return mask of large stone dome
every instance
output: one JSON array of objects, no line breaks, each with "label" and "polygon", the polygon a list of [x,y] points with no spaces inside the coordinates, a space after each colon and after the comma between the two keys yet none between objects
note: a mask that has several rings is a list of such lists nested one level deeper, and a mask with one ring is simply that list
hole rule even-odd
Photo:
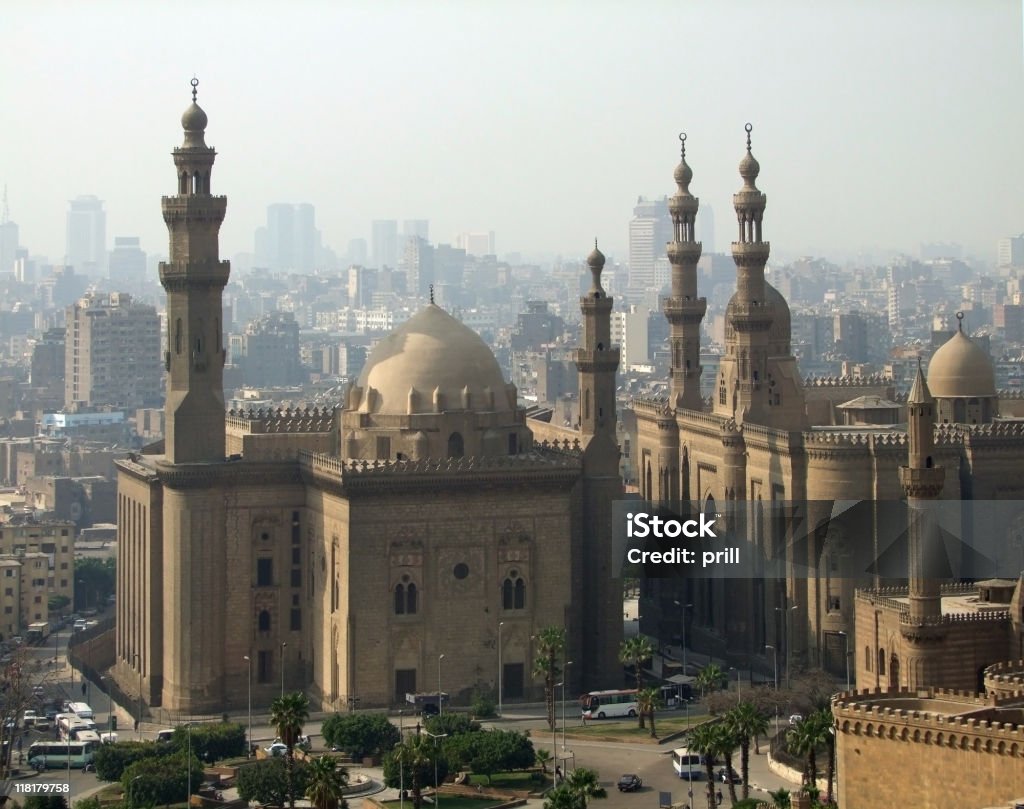
[{"label": "large stone dome", "polygon": [[934,398],[979,398],[997,396],[993,363],[987,353],[972,341],[962,331],[958,331],[935,352],[928,366],[927,385]]},{"label": "large stone dome", "polygon": [[378,343],[371,353],[357,383],[361,393],[359,408],[362,412],[393,415],[461,410],[506,412],[515,408],[508,401],[508,390],[499,365],[492,352],[477,333],[434,304],[430,304]]}]

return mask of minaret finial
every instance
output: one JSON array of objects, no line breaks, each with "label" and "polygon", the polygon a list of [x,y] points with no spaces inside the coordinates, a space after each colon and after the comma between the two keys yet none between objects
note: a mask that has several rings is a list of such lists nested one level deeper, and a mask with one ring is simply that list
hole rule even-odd
[{"label": "minaret finial", "polygon": [[190,83],[192,87],[192,93],[193,103],[197,103],[197,89],[199,82],[198,78],[194,75]]},{"label": "minaret finial", "polygon": [[750,152],[752,147],[751,145],[751,141],[752,123],[746,123],[744,128],[747,135],[747,151]]},{"label": "minaret finial", "polygon": [[429,296],[430,304],[435,304],[434,295],[434,285],[430,283],[429,288]]},{"label": "minaret finial", "polygon": [[963,322],[965,315],[963,311],[956,312],[956,317],[958,321],[958,329],[960,333],[963,333]]},{"label": "minaret finial", "polygon": [[685,142],[687,137],[685,132],[681,132],[678,136],[681,144],[681,159],[685,160]]}]

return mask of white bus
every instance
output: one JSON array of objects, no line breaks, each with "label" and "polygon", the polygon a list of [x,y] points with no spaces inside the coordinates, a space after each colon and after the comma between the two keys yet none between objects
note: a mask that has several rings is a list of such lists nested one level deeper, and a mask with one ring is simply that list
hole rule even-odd
[{"label": "white bus", "polygon": [[74,714],[58,714],[56,720],[57,727],[61,740],[66,741],[70,739],[73,740],[77,738],[77,734],[83,731],[96,731],[97,727],[94,721],[80,718]]},{"label": "white bus", "polygon": [[81,702],[71,702],[68,706],[68,710],[75,714],[80,718],[85,719],[93,719],[94,713],[91,707],[87,703]]},{"label": "white bus", "polygon": [[691,781],[700,780],[706,776],[706,756],[690,752],[687,748],[677,748],[672,751],[672,761],[674,770],[679,778]]},{"label": "white bus", "polygon": [[637,689],[630,690],[606,690],[589,692],[581,697],[582,719],[602,719],[614,717],[636,717],[638,713],[637,698]]},{"label": "white bus", "polygon": [[69,767],[83,769],[88,765],[92,764],[96,745],[91,742],[36,742],[29,747],[28,756],[29,765],[39,771],[46,769],[59,769]]}]

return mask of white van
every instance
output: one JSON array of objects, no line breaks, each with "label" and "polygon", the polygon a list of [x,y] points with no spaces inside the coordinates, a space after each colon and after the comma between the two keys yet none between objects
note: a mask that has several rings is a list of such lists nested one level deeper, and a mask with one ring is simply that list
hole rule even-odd
[{"label": "white van", "polygon": [[69,710],[81,719],[93,720],[94,714],[93,709],[87,704],[83,702],[73,702],[68,705],[68,710]]},{"label": "white van", "polygon": [[174,733],[174,729],[164,729],[157,732],[156,739],[157,742],[169,742],[172,740]]}]

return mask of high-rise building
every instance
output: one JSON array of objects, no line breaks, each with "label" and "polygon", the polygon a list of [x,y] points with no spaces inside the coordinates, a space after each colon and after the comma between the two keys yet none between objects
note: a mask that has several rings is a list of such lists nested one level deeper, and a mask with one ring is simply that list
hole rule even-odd
[{"label": "high-rise building", "polygon": [[145,280],[147,260],[146,254],[140,247],[140,240],[136,237],[114,237],[114,248],[109,255],[109,276],[112,283],[116,288],[128,290],[134,293],[138,293]]},{"label": "high-rise building", "polygon": [[666,244],[672,237],[672,221],[669,211],[667,197],[651,201],[640,196],[634,209],[634,215],[629,225],[629,287],[636,289],[655,287],[655,264],[657,259],[666,256]]},{"label": "high-rise building", "polygon": [[110,295],[90,294],[66,308],[65,361],[65,407],[112,405],[127,408],[158,406],[161,400],[161,378],[159,318],[154,307],[135,303],[127,293],[111,293]]},{"label": "high-rise building", "polygon": [[267,225],[257,229],[255,236],[255,265],[275,271],[286,271],[309,272],[315,268],[321,244],[321,235],[315,224],[315,207],[307,203],[294,204],[284,203],[274,203],[267,207]]},{"label": "high-rise building", "polygon": [[103,201],[92,195],[83,195],[69,202],[69,209],[66,221],[66,247],[65,264],[74,267],[79,274],[95,275],[103,273],[106,268],[106,216],[103,206]]},{"label": "high-rise building", "polygon": [[417,237],[425,241],[429,242],[429,221],[421,219],[414,219],[412,220],[404,220],[403,225],[403,238],[407,240],[412,237]]},{"label": "high-rise building", "polygon": [[372,262],[379,270],[385,267],[396,268],[398,259],[398,237],[396,220],[374,220],[371,227],[372,231],[371,237],[372,243]]},{"label": "high-rise building", "polygon": [[1010,237],[999,240],[997,247],[997,266],[1002,267],[1024,267],[1024,234],[1017,237]]},{"label": "high-rise building", "polygon": [[404,263],[407,276],[407,288],[410,294],[417,295],[426,295],[435,281],[434,248],[422,238],[415,236],[407,237],[404,254]]},{"label": "high-rise building", "polygon": [[613,312],[611,322],[611,338],[613,343],[619,345],[623,365],[628,370],[631,366],[646,364],[649,360],[648,323],[650,313],[647,308],[631,304],[628,311]]},{"label": "high-rise building", "polygon": [[275,311],[249,323],[243,337],[241,363],[245,385],[256,387],[280,387],[300,384],[303,380],[303,371],[300,358],[299,326],[292,313]]},{"label": "high-rise building", "polygon": [[17,224],[10,221],[7,200],[7,191],[5,185],[2,206],[0,210],[0,273],[12,272],[16,268],[14,267],[19,247],[19,232]]},{"label": "high-rise building", "polygon": [[465,232],[457,235],[455,247],[464,250],[466,254],[479,257],[496,254],[495,245],[495,234],[493,230],[486,232]]}]

